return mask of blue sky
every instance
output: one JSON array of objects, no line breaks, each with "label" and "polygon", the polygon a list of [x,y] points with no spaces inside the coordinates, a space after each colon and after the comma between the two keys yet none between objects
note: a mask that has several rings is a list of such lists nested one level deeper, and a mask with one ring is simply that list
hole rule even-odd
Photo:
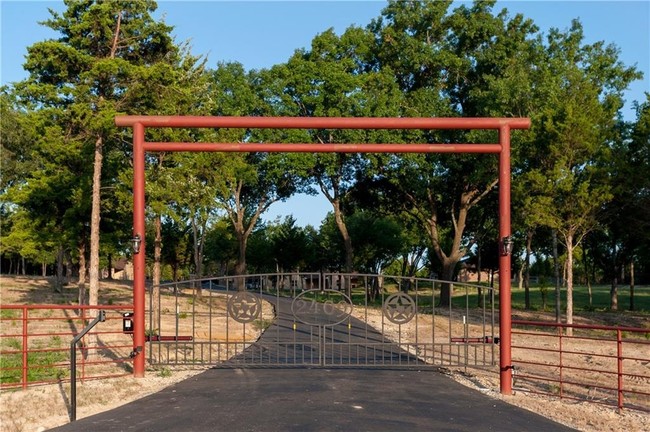
[{"label": "blue sky", "polygon": [[[157,17],[163,16],[166,22],[175,27],[174,34],[178,42],[189,40],[194,54],[207,55],[211,68],[221,61],[239,61],[248,69],[264,68],[286,61],[296,49],[308,47],[314,35],[333,27],[338,34],[353,24],[364,26],[379,15],[386,3],[382,1],[236,1],[158,1]],[[628,120],[634,119],[632,100],[644,101],[644,92],[650,92],[650,1],[499,1],[494,9],[507,8],[511,14],[521,13],[534,20],[544,33],[551,27],[567,29],[574,17],[582,21],[587,44],[601,40],[619,46],[621,60],[628,65],[636,64],[638,69],[644,72],[644,79],[633,84],[626,94],[627,103],[623,115]],[[27,47],[38,41],[58,37],[55,33],[37,23],[49,17],[47,7],[60,11],[65,8],[61,1],[26,1],[0,0],[1,55],[0,83],[4,84],[23,79],[26,75],[22,68]],[[323,196],[296,198],[274,205],[264,217],[269,220],[292,213],[302,227],[307,224],[319,226],[323,217],[331,208]]]}]

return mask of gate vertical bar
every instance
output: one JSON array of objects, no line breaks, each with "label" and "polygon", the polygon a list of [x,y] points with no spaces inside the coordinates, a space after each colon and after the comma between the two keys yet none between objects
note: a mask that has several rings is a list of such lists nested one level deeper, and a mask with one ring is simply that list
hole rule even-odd
[{"label": "gate vertical bar", "polygon": [[133,352],[134,358],[133,363],[134,377],[144,377],[145,365],[145,355],[144,351],[145,333],[145,237],[145,174],[144,127],[141,123],[134,123],[133,128],[133,167],[134,171],[133,198],[134,205],[133,210],[133,237],[139,236],[141,244],[138,251],[134,250],[134,278],[133,291],[134,313]]},{"label": "gate vertical bar", "polygon": [[499,284],[499,314],[500,350],[500,390],[502,394],[512,395],[511,335],[511,256],[506,247],[505,239],[510,237],[511,233],[510,194],[511,180],[510,157],[510,127],[502,126],[499,130],[499,141],[501,148],[499,155]]}]

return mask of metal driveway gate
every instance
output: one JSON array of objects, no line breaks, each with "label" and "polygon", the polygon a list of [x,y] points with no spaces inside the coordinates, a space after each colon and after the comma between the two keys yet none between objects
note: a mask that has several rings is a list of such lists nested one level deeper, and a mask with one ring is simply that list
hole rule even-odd
[{"label": "metal driveway gate", "polygon": [[456,294],[450,307],[436,307],[443,282],[432,279],[410,278],[376,275],[343,274],[293,273],[289,274],[267,274],[197,280],[161,285],[159,297],[149,297],[148,356],[151,364],[202,364],[217,367],[362,367],[492,366],[496,363],[494,299],[491,288],[453,282]]}]

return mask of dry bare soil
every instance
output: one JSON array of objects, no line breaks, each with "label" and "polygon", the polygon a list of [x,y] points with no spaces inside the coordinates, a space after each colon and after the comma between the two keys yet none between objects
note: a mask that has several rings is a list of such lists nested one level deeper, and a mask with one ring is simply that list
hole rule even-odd
[{"label": "dry bare soil", "polygon": [[[650,431],[650,414],[632,410],[617,411],[612,408],[591,403],[562,400],[518,391],[512,396],[499,395],[499,379],[497,370],[463,370],[445,369],[445,373],[460,383],[478,390],[489,396],[538,413],[558,422],[582,431]],[[67,423],[69,419],[69,383],[33,387],[25,390],[3,390],[0,396],[0,432],[26,431],[43,431]],[[117,407],[158,391],[168,386],[201,372],[204,369],[162,369],[148,369],[144,379],[120,378],[84,382],[77,385],[77,419],[82,418]],[[47,303],[62,303],[61,294],[54,294],[46,280],[3,277],[0,282],[2,304]],[[124,284],[103,282],[102,289],[104,294],[126,299],[130,298],[130,287]],[[76,297],[76,288],[68,287],[63,297],[72,303]],[[369,321],[381,322],[380,310],[369,316]],[[525,319],[544,318],[539,316],[520,316]],[[385,328],[385,332],[389,334],[396,329]]]}]

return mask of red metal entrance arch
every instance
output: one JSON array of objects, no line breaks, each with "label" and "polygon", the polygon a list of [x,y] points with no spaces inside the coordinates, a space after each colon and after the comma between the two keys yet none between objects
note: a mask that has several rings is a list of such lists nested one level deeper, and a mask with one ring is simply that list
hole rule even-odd
[{"label": "red metal entrance arch", "polygon": [[[511,257],[505,246],[511,234],[510,197],[510,129],[529,129],[531,120],[524,118],[349,118],[287,117],[208,117],[186,116],[117,116],[114,123],[119,127],[133,127],[134,203],[134,237],[139,236],[142,242],[138,252],[134,254],[134,325],[133,342],[136,355],[134,362],[134,377],[143,377],[145,368],[145,242],[145,151],[236,152],[283,152],[396,153],[499,153],[499,234],[502,251],[499,260],[500,288],[499,294],[500,306],[499,330],[500,334],[500,389],[503,394],[512,394],[511,332]],[[260,128],[283,129],[485,129],[498,130],[498,143],[474,144],[374,144],[250,143],[203,143],[145,142],[145,128],[158,128],[162,127],[183,128]]]}]

